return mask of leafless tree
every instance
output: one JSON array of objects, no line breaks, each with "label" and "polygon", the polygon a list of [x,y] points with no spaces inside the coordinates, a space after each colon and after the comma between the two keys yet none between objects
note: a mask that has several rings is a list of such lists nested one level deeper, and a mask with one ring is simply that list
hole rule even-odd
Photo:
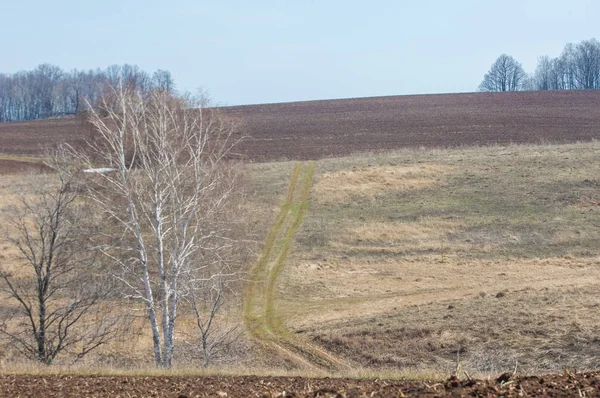
[{"label": "leafless tree", "polygon": [[575,45],[571,43],[566,44],[557,64],[561,83],[561,89],[571,90],[574,89],[578,89],[575,74],[576,76],[576,59],[575,61],[576,54]]},{"label": "leafless tree", "polygon": [[212,109],[198,109],[199,99],[190,97],[180,98],[158,88],[145,95],[120,84],[111,88],[111,94],[104,97],[100,107],[89,111],[91,124],[95,127],[98,137],[92,144],[92,154],[84,159],[91,168],[101,167],[114,171],[95,175],[96,183],[91,185],[90,196],[112,223],[102,232],[103,240],[97,247],[115,263],[114,275],[125,287],[126,297],[142,302],[152,334],[154,359],[157,366],[168,367],[172,365],[175,343],[176,321],[181,302],[191,296],[200,297],[201,281],[220,280],[236,271],[226,267],[214,265],[217,257],[222,265],[228,262],[220,254],[230,250],[234,242],[221,234],[222,230],[218,225],[224,213],[231,211],[230,203],[236,196],[236,167],[227,159],[236,141],[234,127]]},{"label": "leafless tree", "polygon": [[565,66],[564,62],[561,57],[551,59],[551,66],[549,74],[549,80],[550,90],[563,90],[567,89],[567,81],[565,71]]},{"label": "leafless tree", "polygon": [[578,44],[575,49],[574,62],[574,73],[576,81],[580,89],[596,89],[600,88],[600,42],[594,38],[589,40],[585,40]]},{"label": "leafless tree", "polygon": [[154,88],[164,91],[170,94],[175,94],[175,83],[173,78],[170,72],[166,70],[162,70],[158,69],[160,70],[155,71],[152,77],[152,84]]},{"label": "leafless tree", "polygon": [[538,62],[534,77],[534,90],[549,90],[554,89],[552,84],[553,80],[553,63],[549,56],[543,56],[538,58]]},{"label": "leafless tree", "polygon": [[[194,278],[188,281],[188,287],[185,301],[192,310],[197,329],[192,335],[191,344],[198,348],[202,356],[204,366],[208,367],[216,358],[223,357],[236,342],[240,334],[238,323],[232,322],[230,318],[237,319],[235,312],[241,310],[239,290],[242,285],[239,270],[241,264],[247,264],[250,260],[245,242],[251,234],[243,216],[241,218],[239,209],[243,206],[243,200],[239,196],[229,201],[229,209],[224,209],[218,217],[212,217],[208,221],[215,236],[204,245],[211,250],[203,250],[199,259],[205,266],[197,272]],[[229,167],[227,172],[231,175],[219,189],[224,190],[238,190],[242,183],[239,177],[239,172],[233,168]]]},{"label": "leafless tree", "polygon": [[230,283],[229,275],[223,272],[219,272],[213,276],[203,279],[197,279],[191,283],[191,288],[186,298],[191,305],[195,319],[198,334],[197,339],[192,340],[191,346],[198,348],[202,356],[204,367],[208,367],[212,362],[213,358],[217,356],[234,344],[239,336],[238,329],[239,325],[234,323],[227,322],[227,319],[216,328],[213,326],[220,320],[219,316],[223,317],[223,310],[228,304],[227,298],[232,296],[229,291],[228,281]]},{"label": "leafless tree", "polygon": [[31,185],[21,197],[20,203],[8,209],[10,221],[7,227],[7,238],[20,252],[19,264],[0,264],[0,290],[10,298],[8,310],[3,315],[0,325],[0,335],[8,338],[19,351],[28,357],[49,365],[62,353],[71,355],[76,360],[117,337],[122,318],[113,315],[107,300],[111,292],[109,281],[103,277],[93,256],[86,246],[82,226],[82,219],[86,218],[85,208],[79,200],[78,190],[72,188],[77,174],[68,161],[64,151],[58,151],[49,164],[57,173],[31,176]]},{"label": "leafless tree", "polygon": [[158,88],[174,94],[175,88],[175,82],[169,71],[157,70],[152,77],[135,65],[113,65],[103,70],[99,69],[84,71],[73,70],[67,73],[57,66],[45,63],[32,70],[19,72],[12,74],[0,74],[0,122],[11,121],[19,121],[75,114],[83,110],[86,100],[94,105],[104,92],[107,84],[117,86],[121,84],[131,89],[146,92],[153,88]]},{"label": "leafless tree", "polygon": [[486,73],[482,82],[479,87],[479,91],[491,92],[498,91],[502,92],[507,91],[519,91],[523,89],[523,85],[526,75],[520,63],[510,56],[503,53],[494,63],[488,73]]}]

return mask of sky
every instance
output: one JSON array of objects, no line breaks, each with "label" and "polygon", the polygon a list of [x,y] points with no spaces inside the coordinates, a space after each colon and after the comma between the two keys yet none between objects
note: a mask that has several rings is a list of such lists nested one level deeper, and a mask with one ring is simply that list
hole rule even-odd
[{"label": "sky", "polygon": [[559,56],[566,43],[576,43],[594,37],[600,39],[597,18],[600,13],[600,0],[413,0],[409,1],[297,0],[220,0],[104,0],[100,1],[62,0],[0,0],[0,74],[32,69],[42,63],[50,63],[67,70],[104,68],[113,64],[134,64],[150,73],[160,68],[171,71],[180,92],[205,89],[217,105],[233,105],[392,95],[474,92],[496,58],[503,53],[511,54],[529,72],[533,72],[540,55]]}]

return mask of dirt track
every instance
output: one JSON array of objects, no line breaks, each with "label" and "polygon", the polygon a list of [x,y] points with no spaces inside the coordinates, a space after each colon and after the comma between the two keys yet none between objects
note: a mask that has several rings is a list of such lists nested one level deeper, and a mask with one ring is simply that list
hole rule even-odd
[{"label": "dirt track", "polygon": [[247,330],[251,333],[253,340],[257,342],[276,355],[288,359],[294,368],[317,370],[322,369],[329,371],[335,370],[348,369],[346,364],[323,349],[293,336],[285,329],[276,311],[275,294],[277,279],[286,262],[288,253],[291,247],[295,233],[307,209],[309,192],[311,187],[314,162],[310,162],[303,167],[301,163],[297,163],[293,170],[285,199],[281,206],[280,213],[266,239],[262,253],[250,273],[252,282],[248,286],[245,300],[244,313],[244,322]]},{"label": "dirt track", "polygon": [[[408,147],[442,147],[515,143],[565,142],[586,141],[600,138],[600,90],[589,91],[443,94],[439,95],[398,96],[225,107],[223,111],[235,119],[248,139],[239,148],[242,156],[251,160],[314,159],[331,156],[341,156],[365,150],[385,150]],[[39,154],[45,145],[64,141],[78,146],[90,133],[89,129],[77,118],[63,118],[17,123],[0,123],[0,153],[19,154]]]},{"label": "dirt track", "polygon": [[0,375],[0,395],[5,396],[36,397],[50,396],[55,397],[180,397],[375,397],[391,397],[414,396],[434,397],[451,396],[503,396],[507,397],[528,396],[551,396],[555,397],[572,396],[600,396],[600,373],[586,373],[573,375],[536,376],[519,378],[512,378],[507,374],[491,380],[481,381],[458,380],[454,378],[443,381],[425,381],[354,379],[337,379],[333,378],[313,379],[295,377],[229,376],[194,377],[141,377],[109,376],[74,376],[70,375],[50,376]]}]

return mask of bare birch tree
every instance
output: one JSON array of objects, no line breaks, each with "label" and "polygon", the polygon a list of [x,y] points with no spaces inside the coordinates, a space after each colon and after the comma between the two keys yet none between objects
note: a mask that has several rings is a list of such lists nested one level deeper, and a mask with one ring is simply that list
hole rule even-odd
[{"label": "bare birch tree", "polygon": [[228,159],[236,140],[234,128],[214,110],[198,108],[201,101],[193,97],[179,98],[164,90],[153,90],[146,94],[120,86],[111,88],[109,95],[104,97],[99,108],[90,109],[90,122],[96,128],[97,139],[92,142],[92,154],[85,159],[90,168],[102,167],[105,172],[94,176],[96,183],[91,185],[90,196],[110,221],[110,228],[102,231],[104,239],[99,247],[116,265],[114,275],[124,284],[126,296],[143,304],[152,334],[155,366],[170,367],[173,361],[176,324],[180,304],[187,297],[191,297],[203,285],[197,281],[218,279],[234,271],[225,267],[215,267],[209,259],[233,243],[220,233],[220,228],[215,224],[223,212],[230,211],[229,204],[236,195],[235,172]]},{"label": "bare birch tree", "polygon": [[64,155],[64,151],[58,151],[48,165],[55,169],[56,173],[30,176],[31,183],[22,195],[18,204],[4,210],[10,213],[6,234],[8,241],[18,249],[20,260],[17,264],[0,264],[0,290],[9,297],[8,310],[4,312],[0,325],[0,335],[9,339],[15,348],[28,357],[49,365],[62,353],[68,353],[76,360],[119,336],[122,318],[113,314],[107,301],[111,293],[111,285],[100,271],[92,253],[87,249],[81,221],[86,217],[86,211],[73,184],[77,174]]}]

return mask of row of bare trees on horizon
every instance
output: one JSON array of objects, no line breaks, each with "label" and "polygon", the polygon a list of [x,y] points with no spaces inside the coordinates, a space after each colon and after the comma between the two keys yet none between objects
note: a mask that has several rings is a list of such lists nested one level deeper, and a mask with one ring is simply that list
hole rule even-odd
[{"label": "row of bare trees on horizon", "polygon": [[150,74],[135,65],[112,65],[104,69],[63,71],[60,67],[46,63],[38,66],[34,70],[22,71],[11,74],[0,74],[0,122],[22,121],[76,114],[86,108],[86,101],[95,104],[112,88],[122,85],[141,92],[149,92],[154,89],[159,89],[174,94],[176,89],[174,80],[170,72],[166,70],[158,70]]},{"label": "row of bare trees on horizon", "polygon": [[[166,90],[155,89],[145,92],[120,85],[110,87],[110,94],[99,99],[98,106],[89,108],[88,119],[95,132],[95,138],[85,150],[62,147],[53,151],[48,164],[55,172],[41,176],[32,176],[31,184],[18,203],[5,210],[10,219],[4,235],[19,252],[19,262],[0,265],[0,292],[9,299],[0,310],[0,341],[13,347],[26,357],[49,365],[59,358],[73,362],[115,340],[130,339],[140,318],[152,337],[152,354],[156,367],[171,367],[178,352],[196,351],[205,366],[237,337],[236,324],[224,324],[226,307],[235,302],[243,264],[250,254],[246,233],[249,226],[243,215],[243,167],[228,156],[239,140],[233,125],[214,110],[198,111],[202,98],[180,97]],[[180,330],[179,321],[182,316],[195,325],[195,332]]]},{"label": "row of bare trees on horizon", "polygon": [[568,43],[560,56],[553,58],[546,55],[539,57],[535,72],[530,75],[526,73],[521,64],[510,55],[502,54],[492,65],[490,69],[485,75],[479,87],[479,91],[490,92],[517,91],[570,90],[591,89],[600,89],[600,42],[594,38],[588,40],[584,40],[577,44]]},{"label": "row of bare trees on horizon", "polygon": [[[158,70],[151,74],[134,65],[113,65],[104,69],[64,71],[56,65],[42,64],[29,71],[22,71],[12,74],[0,74],[0,122],[23,121],[78,113],[85,108],[85,101],[95,104],[113,87],[123,86],[147,93],[156,88],[174,94],[176,90],[174,79],[169,71]],[[484,77],[478,91],[565,90],[588,89],[600,89],[600,42],[593,38],[576,44],[568,43],[560,56],[553,58],[545,55],[539,58],[537,68],[533,74],[526,73],[521,64],[510,55],[504,54],[498,57]]]}]

